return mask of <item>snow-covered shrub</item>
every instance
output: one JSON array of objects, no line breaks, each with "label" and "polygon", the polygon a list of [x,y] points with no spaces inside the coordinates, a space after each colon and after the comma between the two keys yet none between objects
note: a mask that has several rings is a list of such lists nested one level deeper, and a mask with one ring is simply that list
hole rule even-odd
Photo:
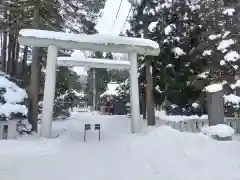
[{"label": "snow-covered shrub", "polygon": [[[78,92],[75,90],[72,89],[65,92],[65,93],[60,96],[59,96],[54,100],[53,115],[53,119],[56,120],[65,119],[70,116],[71,111],[73,111],[73,108],[80,104],[82,100],[84,100],[85,97],[84,96],[82,93]],[[39,106],[40,114],[42,111],[42,101],[41,103],[40,101]]]},{"label": "snow-covered shrub", "polygon": [[[10,76],[0,71],[0,121],[16,120],[19,121],[18,125],[19,125],[17,129],[21,132],[21,130],[25,126],[20,123],[20,120],[26,119],[27,117],[28,110],[26,106],[27,100],[27,94],[25,90],[21,88],[15,83],[11,80]],[[30,129],[25,127],[25,130],[27,131]]]},{"label": "snow-covered shrub", "polygon": [[164,107],[166,111],[167,114],[170,115],[182,115],[187,116],[196,115],[201,116],[207,113],[205,111],[203,108],[194,106],[192,105],[181,106],[175,105],[171,105],[167,107]]},{"label": "snow-covered shrub", "polygon": [[230,95],[224,95],[224,103],[225,111],[225,115],[229,117],[233,117],[234,116],[234,112],[236,112],[240,113],[240,97],[233,94],[228,94]]}]

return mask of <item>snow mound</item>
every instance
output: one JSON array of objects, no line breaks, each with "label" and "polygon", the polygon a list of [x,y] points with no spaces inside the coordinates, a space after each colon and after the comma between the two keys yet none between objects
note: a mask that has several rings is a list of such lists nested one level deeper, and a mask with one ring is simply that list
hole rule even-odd
[{"label": "snow mound", "polygon": [[227,125],[223,124],[217,124],[219,125],[211,126],[206,126],[201,129],[201,132],[208,135],[213,136],[211,135],[216,135],[222,138],[234,136],[232,135],[235,133],[233,128]]},{"label": "snow mound", "polygon": [[195,115],[190,116],[180,115],[173,115],[169,116],[165,115],[157,115],[159,114],[155,115],[160,118],[162,120],[170,122],[175,122],[188,121],[202,119],[206,119],[208,118],[204,115],[200,117],[201,116]]}]

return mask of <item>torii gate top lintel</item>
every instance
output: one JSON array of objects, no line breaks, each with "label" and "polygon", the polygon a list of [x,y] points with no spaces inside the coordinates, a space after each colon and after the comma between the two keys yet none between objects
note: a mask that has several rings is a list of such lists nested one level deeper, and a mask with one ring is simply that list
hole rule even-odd
[{"label": "torii gate top lintel", "polygon": [[139,54],[150,55],[158,55],[160,51],[158,43],[148,39],[134,38],[130,37],[118,36],[107,35],[95,34],[91,35],[81,34],[77,34],[61,32],[57,32],[44,30],[28,29],[22,29],[19,33],[19,43],[22,45],[28,45],[36,47],[47,47],[50,45],[54,45],[60,48],[72,49],[79,50],[98,51],[107,52],[126,53],[135,52]]}]

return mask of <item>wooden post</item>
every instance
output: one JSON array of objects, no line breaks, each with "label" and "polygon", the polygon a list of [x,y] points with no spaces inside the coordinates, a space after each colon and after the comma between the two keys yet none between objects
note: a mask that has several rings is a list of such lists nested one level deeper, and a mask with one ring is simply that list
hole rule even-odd
[{"label": "wooden post", "polygon": [[207,97],[208,116],[209,122],[210,127],[211,125],[224,124],[224,108],[223,91],[217,91],[219,92],[214,92],[212,93],[208,92]]}]

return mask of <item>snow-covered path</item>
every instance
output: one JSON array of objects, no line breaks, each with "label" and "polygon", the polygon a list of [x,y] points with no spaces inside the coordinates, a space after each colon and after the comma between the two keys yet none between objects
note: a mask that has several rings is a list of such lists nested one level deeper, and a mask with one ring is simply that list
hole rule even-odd
[{"label": "snow-covered path", "polygon": [[[48,140],[30,136],[21,138],[17,140],[0,141],[0,179],[7,180],[75,180],[132,180],[147,180],[145,179],[157,180],[161,179],[168,180],[210,180],[214,179],[221,180],[240,180],[240,143],[235,141],[233,142],[220,142],[214,141],[203,135],[177,132],[168,127],[153,128],[150,132],[137,135],[131,135],[129,128],[129,119],[123,116],[105,116],[93,115],[86,113],[74,113],[68,121],[56,122],[53,125],[54,133],[60,134],[58,138]],[[97,132],[88,132],[88,142],[83,143],[83,126],[84,122],[101,123],[102,127],[102,141],[98,142]]]}]

